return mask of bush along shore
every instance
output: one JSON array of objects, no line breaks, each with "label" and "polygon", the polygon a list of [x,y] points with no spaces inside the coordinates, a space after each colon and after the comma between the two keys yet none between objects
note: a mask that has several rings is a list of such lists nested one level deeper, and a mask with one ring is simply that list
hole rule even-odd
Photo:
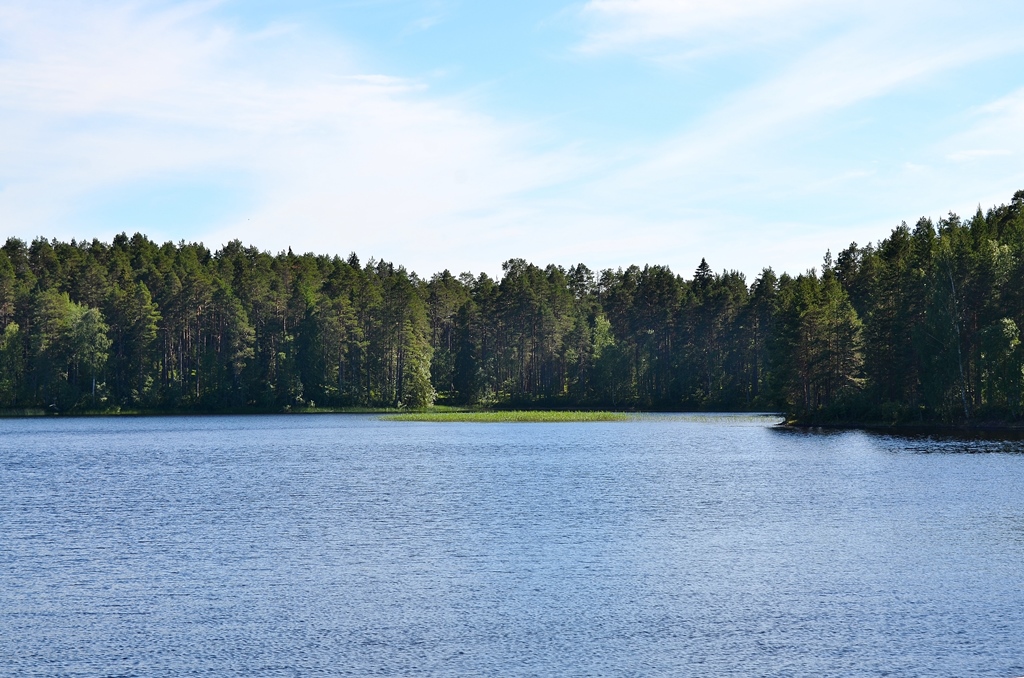
[{"label": "bush along shore", "polygon": [[366,408],[419,409],[438,404],[475,409],[785,411],[797,424],[1014,425],[1024,420],[1024,351],[1019,336],[1024,317],[1024,190],[1008,202],[965,218],[956,215],[899,224],[881,241],[826,253],[821,265],[796,276],[765,269],[750,282],[736,270],[716,272],[704,260],[688,278],[659,265],[593,271],[584,265],[540,267],[517,258],[505,262],[501,278],[444,271],[426,279],[390,262],[285,251],[274,255],[234,241],[214,252],[199,243],[155,243],[141,234],[116,236],[112,242],[8,239],[0,250],[0,410],[8,413],[333,411]]}]

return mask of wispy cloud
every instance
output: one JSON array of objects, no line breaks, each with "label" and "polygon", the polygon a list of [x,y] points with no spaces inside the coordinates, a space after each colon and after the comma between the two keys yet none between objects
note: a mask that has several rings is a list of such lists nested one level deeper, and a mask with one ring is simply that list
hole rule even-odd
[{"label": "wispy cloud", "polygon": [[403,33],[405,35],[409,35],[429,30],[440,24],[443,20],[442,15],[429,15],[417,19],[409,24]]},{"label": "wispy cloud", "polygon": [[794,134],[805,134],[812,130],[808,124],[817,124],[822,116],[891,94],[922,80],[953,68],[985,60],[1020,45],[987,38],[964,42],[939,50],[922,40],[893,44],[887,32],[859,31],[827,41],[811,49],[765,80],[733,93],[718,107],[683,131],[669,144],[661,144],[661,150],[643,165],[645,172],[671,177],[673,167],[690,167],[704,175],[707,171],[706,162],[736,149],[749,151],[758,144],[769,143]]},{"label": "wispy cloud", "polygon": [[1024,86],[996,100],[975,108],[968,116],[969,127],[955,136],[947,143],[961,147],[949,154],[950,159],[960,160],[986,157],[1024,154]]},{"label": "wispy cloud", "polygon": [[[0,2],[0,218],[5,234],[109,237],[138,214],[138,227],[159,239],[202,238],[213,247],[233,237],[264,247],[383,256],[427,274],[444,267],[496,270],[507,256],[599,266],[660,261],[688,273],[704,255],[714,264],[755,272],[764,264],[796,272],[816,263],[826,248],[878,238],[900,219],[1003,200],[1024,183],[1024,79],[1007,56],[1024,53],[1024,10],[1000,1],[970,7],[952,0],[743,0],[594,0],[570,12],[586,29],[564,69],[626,60],[660,75],[656,86],[678,85],[678,97],[705,96],[668,134],[590,139],[483,108],[477,82],[463,83],[475,95],[441,96],[427,82],[385,70],[328,31],[291,18],[233,23],[232,5],[213,2],[44,0]],[[165,206],[191,197],[212,207],[183,212],[208,221],[175,228],[173,217],[146,220],[145,205]],[[427,4],[402,12],[392,36],[416,16],[437,16],[457,6]],[[693,94],[690,86],[719,64],[728,62],[711,93]],[[971,83],[983,72],[997,84],[963,97],[950,83]],[[129,216],[104,231],[97,218],[118,211]],[[562,114],[531,101],[537,118]],[[601,87],[622,87],[612,67]],[[562,85],[553,79],[532,91],[549,92]],[[642,96],[643,88],[628,86],[626,96]],[[457,69],[446,48],[440,61]],[[592,102],[579,103],[581,123]]]},{"label": "wispy cloud", "polygon": [[1012,152],[1006,149],[969,149],[952,153],[947,155],[948,159],[958,162],[963,162],[981,159],[1012,155]]},{"label": "wispy cloud", "polygon": [[843,0],[591,0],[582,7],[581,16],[588,28],[587,37],[580,47],[583,52],[603,52],[619,50],[637,50],[687,56],[705,55],[729,50],[741,45],[747,48],[798,36],[807,29],[823,22],[835,22],[859,13],[864,4]]},{"label": "wispy cloud", "polygon": [[[951,2],[816,0],[590,0],[580,12],[588,31],[578,49],[588,55],[636,57],[685,74],[727,58],[746,60],[745,78],[723,83],[717,104],[700,117],[683,121],[673,138],[660,140],[640,159],[587,188],[595,195],[625,195],[638,202],[668,230],[687,234],[687,241],[719,260],[750,269],[753,258],[774,252],[786,268],[786,253],[834,247],[837,229],[862,242],[883,236],[889,226],[924,209],[940,214],[962,202],[967,190],[981,196],[1008,191],[1019,172],[984,171],[966,181],[957,167],[969,160],[1006,161],[1024,135],[1024,109],[1015,95],[982,109],[969,122],[955,114],[938,127],[936,114],[921,108],[919,119],[939,128],[930,146],[903,143],[899,100],[913,99],[962,70],[1024,51],[1021,12],[1004,2],[965,6]],[[875,152],[853,147],[843,137],[871,128]],[[741,233],[746,245],[771,232],[760,248],[736,247],[733,237]],[[879,222],[877,214],[892,214],[892,223]]]},{"label": "wispy cloud", "polygon": [[893,42],[888,31],[862,29],[834,37],[813,46],[762,81],[733,92],[705,116],[689,122],[672,139],[660,141],[630,165],[603,178],[594,187],[596,193],[613,193],[616,186],[620,195],[644,195],[647,206],[660,205],[667,214],[717,202],[729,203],[739,196],[762,192],[798,200],[823,187],[872,175],[875,170],[856,164],[830,170],[836,177],[822,176],[821,165],[800,166],[809,161],[793,151],[815,136],[830,144],[835,132],[835,115],[893,93],[954,68],[982,61],[1020,45],[990,38],[964,41],[950,47],[936,48],[923,38]]},{"label": "wispy cloud", "polygon": [[1024,164],[1020,161],[1024,154],[1024,86],[998,99],[972,108],[965,116],[965,125],[936,144],[935,154],[951,168],[951,178],[944,178],[940,185],[943,190],[962,196],[963,210],[979,203],[985,206],[1005,202],[1014,190],[1024,189]]},{"label": "wispy cloud", "polygon": [[466,101],[432,96],[423,83],[364,70],[341,45],[311,45],[311,34],[293,27],[247,34],[213,18],[209,3],[185,5],[46,2],[5,6],[0,14],[0,221],[51,234],[74,233],[76,213],[92,194],[145,179],[207,173],[242,177],[248,206],[225,223],[206,225],[212,244],[236,237],[264,246],[344,252],[354,249],[414,265],[423,264],[422,229],[446,222],[446,236],[470,248],[480,241],[471,212],[492,209],[511,196],[561,180],[576,166],[576,158],[564,151],[546,150],[538,130],[499,121],[474,111]]}]

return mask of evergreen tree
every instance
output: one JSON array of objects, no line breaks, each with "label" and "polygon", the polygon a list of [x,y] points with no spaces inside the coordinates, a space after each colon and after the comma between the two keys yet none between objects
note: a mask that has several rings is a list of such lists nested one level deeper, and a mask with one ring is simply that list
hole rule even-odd
[{"label": "evergreen tree", "polygon": [[158,409],[289,408],[307,406],[428,406],[438,397],[457,404],[709,409],[781,408],[804,417],[872,420],[1017,421],[1024,415],[1024,354],[1019,329],[1024,321],[1024,190],[1007,203],[961,220],[957,215],[899,225],[880,242],[846,248],[816,271],[793,277],[765,269],[750,286],[737,271],[713,272],[704,258],[688,281],[661,265],[592,272],[586,265],[540,267],[519,258],[505,262],[501,279],[444,271],[426,280],[387,262],[284,252],[274,255],[233,241],[214,253],[199,243],[157,244],[140,234],[120,234],[107,243],[9,238],[0,249],[0,408],[46,407],[55,410],[126,407]]}]

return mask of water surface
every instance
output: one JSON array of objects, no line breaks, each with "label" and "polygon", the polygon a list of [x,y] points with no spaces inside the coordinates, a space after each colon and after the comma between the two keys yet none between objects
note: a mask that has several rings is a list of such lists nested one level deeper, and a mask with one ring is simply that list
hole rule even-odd
[{"label": "water surface", "polygon": [[371,415],[0,420],[0,673],[8,675],[117,676],[508,675],[1020,676],[1024,667],[1024,443],[888,436],[863,432],[789,432],[771,428],[763,417],[651,416],[632,422],[565,424],[450,424],[383,422]]}]

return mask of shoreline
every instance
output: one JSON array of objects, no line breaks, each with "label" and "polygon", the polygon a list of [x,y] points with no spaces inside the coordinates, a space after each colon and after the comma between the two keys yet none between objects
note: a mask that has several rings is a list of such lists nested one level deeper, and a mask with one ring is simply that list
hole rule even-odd
[{"label": "shoreline", "polygon": [[20,408],[0,409],[0,419],[35,418],[126,417],[175,416],[295,415],[344,414],[395,415],[420,414],[453,414],[524,413],[613,413],[627,415],[660,414],[718,414],[786,416],[780,412],[759,410],[747,411],[729,410],[647,409],[592,407],[579,406],[562,408],[518,406],[477,408],[439,405],[426,408],[321,407],[277,408],[168,409],[141,409],[87,410],[65,412],[49,411],[44,408]]},{"label": "shoreline", "polygon": [[746,411],[724,410],[657,409],[559,408],[529,407],[471,408],[440,405],[427,408],[325,407],[321,408],[229,408],[204,410],[178,409],[159,410],[147,409],[88,410],[67,412],[48,411],[44,408],[12,408],[0,411],[0,419],[155,417],[213,417],[220,416],[313,415],[341,414],[393,416],[420,415],[499,415],[503,413],[612,413],[626,415],[661,414],[696,415],[712,415],[716,414],[777,416],[785,419],[774,425],[776,429],[794,431],[826,430],[831,431],[858,430],[880,433],[916,435],[965,435],[1010,434],[1024,438],[1024,422],[985,421],[965,423],[931,422],[895,423],[864,421],[835,421],[823,422],[786,418],[784,413],[760,410]]},{"label": "shoreline", "polygon": [[779,424],[778,428],[796,431],[816,429],[839,431],[848,430],[858,430],[879,433],[918,435],[958,435],[1013,434],[1024,437],[1024,422],[1004,422],[950,423],[939,422],[899,423],[865,422],[802,422],[798,420],[789,420]]}]

